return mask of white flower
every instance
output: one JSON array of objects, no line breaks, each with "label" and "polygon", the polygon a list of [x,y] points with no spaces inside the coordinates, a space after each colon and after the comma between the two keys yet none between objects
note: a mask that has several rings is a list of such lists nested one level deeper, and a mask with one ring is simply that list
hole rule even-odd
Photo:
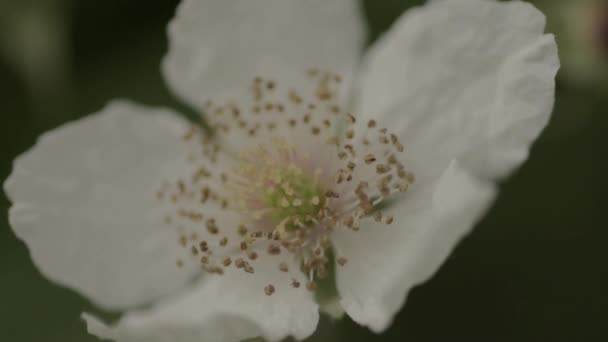
[{"label": "white flower", "polygon": [[[213,137],[188,124],[170,110],[149,108],[117,100],[99,112],[43,135],[33,148],[17,159],[4,188],[11,200],[10,222],[17,235],[27,243],[36,266],[51,280],[81,292],[103,308],[127,311],[119,321],[107,324],[85,313],[90,333],[118,341],[233,341],[259,336],[274,342],[291,334],[301,340],[314,332],[319,316],[319,302],[327,311],[340,307],[357,322],[379,332],[385,329],[413,286],[428,279],[489,206],[496,193],[495,181],[507,175],[527,158],[529,147],[548,121],[554,98],[554,76],[559,65],[553,36],[544,34],[544,16],[527,3],[472,0],[434,1],[406,13],[359,61],[366,31],[356,1],[346,0],[285,1],[185,0],[169,27],[170,49],[162,67],[170,88],[206,116],[216,133]],[[335,277],[337,302],[319,301],[316,289],[325,276]]]}]

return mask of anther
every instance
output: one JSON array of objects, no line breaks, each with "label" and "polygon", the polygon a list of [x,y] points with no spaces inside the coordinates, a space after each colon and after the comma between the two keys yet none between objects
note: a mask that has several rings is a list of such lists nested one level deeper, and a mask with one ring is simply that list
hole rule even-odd
[{"label": "anther", "polygon": [[385,221],[386,224],[389,225],[393,222],[393,216],[391,215],[387,217]]},{"label": "anther", "polygon": [[215,274],[222,275],[224,272],[222,268],[215,266],[211,266],[203,264],[201,267],[203,270],[211,274]]},{"label": "anther", "polygon": [[343,172],[345,171],[341,169],[339,170],[338,170],[335,177],[335,181],[337,184],[341,184],[344,179],[345,172]]},{"label": "anther", "polygon": [[223,259],[222,263],[225,267],[229,267],[230,266],[232,262],[231,258],[227,256]]},{"label": "anther", "polygon": [[344,144],[344,149],[348,151],[351,155],[352,157],[356,157],[354,147],[352,145],[348,144],[346,144],[345,146]]},{"label": "anther", "polygon": [[404,148],[404,147],[399,141],[396,135],[394,134],[390,134],[391,141],[392,143],[399,152],[403,152]]},{"label": "anther", "polygon": [[356,119],[351,113],[347,113],[347,118],[349,123],[352,124],[356,123]]},{"label": "anther", "polygon": [[206,227],[210,234],[217,234],[219,231],[215,223],[215,219],[211,218],[206,221]]},{"label": "anther", "polygon": [[309,281],[306,283],[306,287],[309,291],[313,291],[317,289],[317,284],[313,281]]},{"label": "anther", "polygon": [[267,296],[271,296],[275,291],[275,289],[273,285],[269,284],[264,289],[264,291]]},{"label": "anther", "polygon": [[352,129],[350,129],[346,131],[346,138],[349,139],[353,139],[355,134],[354,130]]},{"label": "anther", "polygon": [[268,247],[268,250],[267,250],[270,255],[277,255],[281,253],[281,250],[279,246],[274,244],[270,244]]},{"label": "anther", "polygon": [[326,197],[331,198],[338,198],[340,197],[339,194],[331,190],[327,190],[325,194]]},{"label": "anther", "polygon": [[376,222],[380,222],[382,219],[382,212],[378,210],[373,213],[373,217]]},{"label": "anther", "polygon": [[377,164],[376,167],[376,172],[380,174],[382,174],[387,172],[391,169],[390,168],[388,165],[382,164]]},{"label": "anther", "polygon": [[300,104],[302,102],[302,98],[294,91],[290,91],[289,94],[289,98],[292,102],[296,104]]}]

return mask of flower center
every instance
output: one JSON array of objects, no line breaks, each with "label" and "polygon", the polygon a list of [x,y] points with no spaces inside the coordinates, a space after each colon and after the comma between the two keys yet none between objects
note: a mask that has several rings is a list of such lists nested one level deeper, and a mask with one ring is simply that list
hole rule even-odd
[{"label": "flower center", "polygon": [[296,148],[288,143],[286,139],[274,138],[270,147],[259,145],[256,149],[244,151],[241,156],[233,173],[240,178],[239,182],[233,185],[233,200],[238,203],[242,212],[249,212],[253,220],[257,220],[266,215],[275,226],[274,231],[282,236],[301,228],[310,227],[312,218],[316,217],[325,204],[324,185],[320,181],[321,168],[312,171],[301,165],[309,159],[309,155],[298,153]]},{"label": "flower center", "polygon": [[268,186],[266,194],[263,197],[262,202],[266,207],[271,209],[271,215],[274,221],[283,227],[288,231],[292,231],[298,228],[296,221],[308,222],[306,218],[315,217],[324,203],[325,199],[321,186],[311,178],[306,175],[286,170],[284,174],[279,176],[280,182]]},{"label": "flower center", "polygon": [[[190,173],[177,180],[166,180],[158,194],[159,199],[169,199],[170,211],[165,221],[177,230],[180,236],[179,241],[206,272],[222,275],[229,266],[254,275],[258,263],[267,256],[275,258],[278,270],[292,276],[292,287],[300,287],[302,272],[307,276],[306,288],[316,290],[318,281],[329,277],[334,263],[343,267],[348,259],[331,243],[336,230],[355,232],[366,228],[361,224],[368,219],[391,225],[393,219],[377,209],[377,204],[396,193],[405,191],[413,181],[413,176],[398,159],[404,148],[398,138],[372,120],[358,126],[354,116],[342,110],[338,103],[337,88],[342,78],[334,74],[312,70],[303,89],[282,91],[275,82],[257,78],[252,82],[249,96],[221,104],[209,103],[206,110],[206,119],[217,135],[212,136],[200,134],[199,126],[194,126],[184,137],[192,152],[189,157],[192,167]],[[263,290],[271,296],[277,289],[273,283]],[[180,259],[177,266],[183,265],[184,260]]]}]

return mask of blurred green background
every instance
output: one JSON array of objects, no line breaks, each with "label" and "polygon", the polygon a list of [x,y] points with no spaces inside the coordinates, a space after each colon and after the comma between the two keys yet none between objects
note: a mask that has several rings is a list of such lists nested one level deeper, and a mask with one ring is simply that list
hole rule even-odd
[{"label": "blurred green background", "polygon": [[[315,340],[350,341],[547,341],[608,341],[608,141],[608,99],[605,64],[608,59],[608,32],[602,41],[579,32],[580,23],[595,23],[601,10],[593,0],[546,1],[538,3],[549,16],[549,30],[558,35],[564,67],[558,80],[556,109],[550,125],[533,148],[530,160],[512,177],[503,184],[501,195],[488,215],[456,250],[431,281],[413,290],[391,328],[379,337],[346,319],[334,324],[325,322]],[[159,62],[166,49],[165,25],[174,13],[177,0],[138,1],[50,0],[0,0],[0,181],[8,177],[13,159],[31,146],[42,132],[101,108],[106,101],[116,97],[130,98],[146,104],[168,105],[184,109],[168,92],[159,74]],[[98,341],[87,335],[78,315],[91,305],[72,291],[53,285],[41,276],[31,262],[24,244],[16,239],[7,222],[8,201],[0,194],[0,341],[43,341],[47,342]],[[374,40],[408,7],[423,1],[369,0],[364,4]],[[576,9],[584,14],[572,15]]]}]

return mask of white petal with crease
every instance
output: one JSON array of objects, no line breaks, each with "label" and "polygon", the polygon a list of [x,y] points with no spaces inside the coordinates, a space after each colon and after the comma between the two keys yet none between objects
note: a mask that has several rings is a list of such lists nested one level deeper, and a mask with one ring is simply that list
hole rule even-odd
[{"label": "white petal with crease", "polygon": [[34,262],[45,276],[58,283],[76,289],[103,307],[117,309],[143,304],[183,285],[192,275],[184,269],[178,269],[175,264],[179,249],[176,234],[161,221],[165,212],[155,196],[161,181],[181,161],[183,147],[180,137],[185,130],[185,122],[169,110],[149,108],[122,101],[115,101],[97,113],[45,133],[34,146],[15,161],[13,172],[4,185],[5,191],[13,204],[9,216],[11,225],[17,236],[25,242],[29,249]]},{"label": "white petal with crease", "polygon": [[292,86],[302,78],[303,72],[312,67],[316,67],[350,75],[358,60],[365,40],[364,26],[357,0],[268,0],[258,1],[236,0],[184,0],[179,7],[176,16],[169,26],[169,52],[163,63],[164,76],[175,93],[200,110],[208,99],[216,100],[239,92],[256,76],[269,77]]},{"label": "white petal with crease", "polygon": [[439,267],[460,239],[469,232],[488,207],[495,195],[495,189],[493,185],[475,178],[465,170],[456,162],[452,162],[436,184],[422,189],[412,189],[405,200],[397,203],[386,211],[394,216],[394,223],[389,226],[377,223],[369,223],[357,233],[347,232],[335,237],[334,241],[339,253],[347,257],[350,262],[337,270],[337,285],[341,298],[341,302],[348,315],[355,321],[370,328],[378,333],[387,328],[395,314],[403,304],[409,290],[414,286],[428,279]]},{"label": "white petal with crease", "polygon": [[[119,342],[213,342],[240,341],[256,337],[262,337],[269,342],[281,340],[292,334],[298,340],[306,338],[314,332],[318,322],[318,306],[313,301],[311,292],[301,288],[295,289],[290,286],[291,277],[279,271],[274,257],[262,254],[255,264],[255,274],[250,274],[230,266],[222,276],[209,275],[202,283],[171,300],[160,304],[148,310],[129,313],[113,326],[108,326],[89,314],[84,314],[83,318],[87,321],[89,332],[103,338],[110,338]],[[290,266],[294,272],[293,276],[299,278],[303,285],[305,280],[298,270],[298,262],[293,262]],[[269,284],[275,286],[275,293],[270,296],[264,295],[264,287]]]},{"label": "white petal with crease", "polygon": [[435,1],[407,12],[371,50],[366,61],[362,79],[362,98],[357,112],[368,118],[373,118],[397,131],[407,150],[406,163],[417,175],[419,180],[434,180],[453,158],[459,159],[475,174],[487,178],[503,177],[527,159],[529,146],[547,123],[554,100],[554,77],[559,65],[554,37],[544,34],[545,17],[530,4],[517,1],[505,2],[478,0],[460,0],[456,1]]}]

